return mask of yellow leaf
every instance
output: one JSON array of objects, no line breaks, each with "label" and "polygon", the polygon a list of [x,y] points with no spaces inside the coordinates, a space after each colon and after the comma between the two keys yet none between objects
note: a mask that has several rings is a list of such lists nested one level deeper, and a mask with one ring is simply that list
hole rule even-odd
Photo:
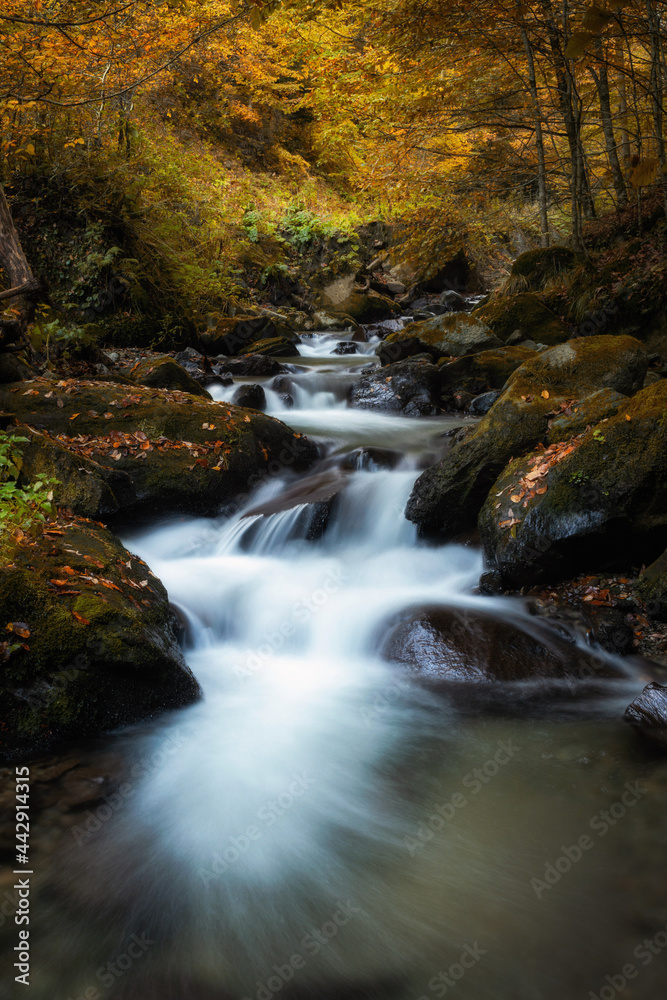
[{"label": "yellow leaf", "polygon": [[25,147],[25,151],[28,155],[33,156],[35,155],[35,149],[34,144],[30,143]]},{"label": "yellow leaf", "polygon": [[547,390],[543,390],[541,394],[542,398],[547,399],[551,398],[550,397],[550,394]]}]

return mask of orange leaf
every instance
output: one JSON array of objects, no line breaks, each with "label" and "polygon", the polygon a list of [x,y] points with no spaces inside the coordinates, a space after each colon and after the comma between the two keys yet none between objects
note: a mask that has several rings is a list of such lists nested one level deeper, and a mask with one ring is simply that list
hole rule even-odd
[{"label": "orange leaf", "polygon": [[547,390],[543,390],[541,394],[542,398],[547,399],[551,398],[550,397],[550,394]]},{"label": "orange leaf", "polygon": [[90,621],[83,616],[76,612],[71,612],[74,618],[81,623],[85,625],[89,625]]},{"label": "orange leaf", "polygon": [[21,638],[29,638],[31,633],[27,624],[23,622],[11,622],[6,627],[6,631],[14,634]]}]

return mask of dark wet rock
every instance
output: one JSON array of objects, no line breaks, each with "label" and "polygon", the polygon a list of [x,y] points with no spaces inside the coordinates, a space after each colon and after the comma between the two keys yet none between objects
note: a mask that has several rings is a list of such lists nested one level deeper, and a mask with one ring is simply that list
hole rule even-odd
[{"label": "dark wet rock", "polygon": [[659,558],[646,567],[635,589],[635,593],[645,602],[646,611],[650,618],[663,622],[667,622],[667,550]]},{"label": "dark wet rock", "polygon": [[444,264],[434,263],[428,266],[420,276],[420,285],[423,291],[430,293],[440,293],[452,289],[463,291],[469,287],[473,290],[480,285],[476,274],[474,265],[468,260],[465,250],[461,249],[448,261]]},{"label": "dark wet rock", "polygon": [[427,321],[409,325],[403,330],[388,336],[384,343],[388,345],[416,337],[424,346],[422,350],[436,349],[441,357],[460,357],[502,347],[502,343],[480,319],[473,315],[465,313],[447,313]]},{"label": "dark wet rock", "polygon": [[588,426],[593,425],[617,413],[620,407],[627,402],[627,396],[612,389],[601,389],[569,407],[570,412],[565,412],[551,420],[548,438],[549,443],[565,440],[584,431]]},{"label": "dark wet rock", "polygon": [[0,620],[12,624],[12,632],[2,631],[8,645],[0,644],[0,658],[4,657],[0,694],[0,755],[6,759],[42,751],[61,740],[92,736],[192,702],[200,695],[198,685],[185,663],[176,639],[176,626],[164,587],[141,560],[129,553],[109,531],[84,519],[73,518],[59,522],[56,532],[19,540],[5,536],[0,543]]},{"label": "dark wet rock", "polygon": [[33,377],[33,373],[29,367],[13,353],[3,351],[0,355],[0,384],[3,384],[22,381]]},{"label": "dark wet rock", "polygon": [[458,390],[452,394],[450,402],[454,410],[461,412],[469,409],[475,398],[472,393],[462,390]]},{"label": "dark wet rock", "polygon": [[130,379],[137,384],[146,386],[171,390],[177,390],[210,399],[210,394],[179,364],[172,358],[168,356],[160,356],[139,361],[128,373]]},{"label": "dark wet rock", "polygon": [[200,352],[191,347],[188,347],[177,353],[174,360],[179,364],[183,366],[188,365],[194,365],[198,367],[203,366],[204,360],[204,355]]},{"label": "dark wet rock", "polygon": [[574,644],[566,642],[555,632],[540,622],[502,620],[489,614],[467,608],[430,607],[413,612],[391,629],[382,646],[382,655],[389,661],[400,664],[429,684],[507,682],[544,678],[568,678],[584,680],[594,677],[614,677],[622,674]]},{"label": "dark wet rock", "polygon": [[353,384],[348,397],[351,407],[399,413],[413,417],[436,414],[440,412],[438,370],[434,365],[423,362],[405,361],[381,369],[365,376]]},{"label": "dark wet rock", "polygon": [[544,304],[538,296],[530,292],[511,295],[496,294],[485,306],[474,311],[473,315],[485,323],[502,342],[507,343],[511,336],[514,343],[518,340],[531,340],[537,343],[552,346],[566,342],[572,335],[569,327]]},{"label": "dark wet rock", "polygon": [[494,390],[475,397],[470,404],[468,409],[471,414],[475,416],[483,416],[487,414],[498,399],[501,394],[499,390]]},{"label": "dark wet rock", "polygon": [[667,688],[657,683],[650,683],[625,711],[624,720],[640,731],[646,738],[662,747],[667,749]]},{"label": "dark wet rock", "polygon": [[377,447],[365,447],[354,451],[345,456],[342,467],[352,470],[364,470],[368,471],[389,470],[396,468],[402,460],[403,456],[401,452]]},{"label": "dark wet rock", "polygon": [[235,393],[232,399],[232,403],[237,406],[258,410],[264,410],[266,407],[266,395],[262,386],[258,385],[245,385],[240,387]]},{"label": "dark wet rock", "polygon": [[507,587],[518,587],[573,577],[591,566],[614,569],[641,562],[667,542],[667,382],[661,382],[628,399],[617,415],[593,427],[570,442],[570,450],[540,478],[541,493],[529,497],[520,506],[511,502],[517,486],[539,463],[539,455],[526,455],[512,462],[493,485],[478,522],[488,563],[499,571]]},{"label": "dark wet rock", "polygon": [[442,462],[425,472],[418,480],[408,503],[406,515],[425,531],[451,535],[472,528],[492,486],[512,456],[522,455],[546,437],[550,417],[561,405],[605,387],[628,394],[637,391],[645,376],[647,359],[641,344],[633,338],[617,336],[603,336],[572,341],[536,355],[512,374],[503,393],[472,434],[451,450]]},{"label": "dark wet rock", "polygon": [[339,355],[350,355],[357,354],[358,351],[356,343],[348,341],[343,341],[338,344],[332,354]]},{"label": "dark wet rock", "polygon": [[395,340],[388,343],[384,342],[377,347],[376,352],[382,366],[385,366],[417,356],[427,355],[432,362],[437,362],[441,356],[439,350],[427,347],[423,342],[416,337],[409,337],[405,339]]},{"label": "dark wet rock", "polygon": [[261,516],[266,517],[292,510],[304,506],[304,510],[293,526],[295,538],[303,538],[313,540],[320,538],[324,535],[340,494],[347,484],[349,477],[349,471],[338,467],[311,476],[289,486],[277,497],[270,501],[256,506],[245,514],[246,518]]},{"label": "dark wet rock", "polygon": [[178,513],[207,516],[216,514],[222,506],[275,470],[307,468],[317,456],[316,447],[276,419],[180,392],[84,381],[55,383],[42,379],[27,383],[0,387],[0,409],[14,412],[17,422],[39,432],[23,447],[22,483],[46,476],[60,479],[61,485],[55,487],[55,501],[85,515],[97,518],[128,514],[155,517]]},{"label": "dark wet rock", "polygon": [[457,292],[451,289],[443,292],[439,299],[439,304],[451,312],[459,312],[467,310],[467,301]]},{"label": "dark wet rock", "polygon": [[234,377],[267,377],[287,372],[287,368],[271,357],[257,354],[250,354],[240,358],[228,359],[221,359],[220,375],[228,374]]},{"label": "dark wet rock", "polygon": [[441,366],[440,371],[440,379],[444,398],[455,390],[464,390],[476,395],[492,390],[501,390],[517,368],[534,357],[536,353],[524,347],[509,348],[505,347],[462,357]]},{"label": "dark wet rock", "polygon": [[603,649],[615,655],[626,656],[634,653],[634,632],[631,624],[627,621],[626,616],[620,608],[585,607],[585,620],[590,630],[591,638]]},{"label": "dark wet rock", "polygon": [[283,337],[274,337],[272,338],[264,339],[253,341],[249,354],[250,356],[258,354],[270,357],[298,357],[299,353],[296,343]]}]

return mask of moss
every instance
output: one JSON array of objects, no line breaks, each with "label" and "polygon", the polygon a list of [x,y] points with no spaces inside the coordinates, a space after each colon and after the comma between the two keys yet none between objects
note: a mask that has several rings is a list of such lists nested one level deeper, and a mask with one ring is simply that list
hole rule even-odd
[{"label": "moss", "polygon": [[537,343],[552,346],[568,340],[571,335],[569,328],[545,305],[538,296],[530,292],[526,292],[510,295],[497,295],[485,306],[475,311],[474,315],[485,323],[501,341],[506,342],[513,333],[520,332],[525,339],[530,339]]},{"label": "moss", "polygon": [[402,330],[391,334],[385,339],[384,344],[398,344],[416,337],[424,347],[436,350],[444,357],[459,357],[501,347],[500,341],[479,317],[464,313],[446,314],[424,322],[410,324]]},{"label": "moss", "polygon": [[184,663],[174,635],[172,615],[165,590],[140,560],[128,553],[111,533],[87,520],[61,519],[54,533],[4,543],[0,571],[0,623],[23,621],[31,631],[24,648],[14,651],[3,666],[0,695],[4,726],[0,740],[0,753],[5,757],[44,749],[59,739],[97,734],[118,725],[134,721],[161,709],[175,707],[197,698],[198,687]]},{"label": "moss", "polygon": [[589,425],[593,425],[615,414],[627,401],[626,397],[611,389],[602,389],[585,397],[571,407],[571,413],[561,415],[551,422],[548,439],[550,444],[565,440],[584,431]]},{"label": "moss", "polygon": [[519,346],[485,351],[474,355],[470,355],[442,365],[440,369],[440,378],[443,391],[451,393],[456,390],[462,390],[476,394],[491,390],[502,389],[513,372],[524,363],[534,357],[535,352],[529,348]]},{"label": "moss", "polygon": [[527,251],[519,256],[513,263],[507,291],[538,291],[544,288],[546,284],[555,278],[573,269],[582,259],[581,255],[566,247],[558,246],[545,249],[538,249]]},{"label": "moss", "polygon": [[187,392],[193,395],[211,398],[209,393],[193,379],[191,375],[168,355],[140,361],[129,371],[128,375],[135,383],[147,386]]},{"label": "moss", "polygon": [[246,352],[246,354],[260,354],[271,357],[296,357],[300,355],[294,342],[285,338],[279,337],[273,337],[252,342],[252,346]]}]

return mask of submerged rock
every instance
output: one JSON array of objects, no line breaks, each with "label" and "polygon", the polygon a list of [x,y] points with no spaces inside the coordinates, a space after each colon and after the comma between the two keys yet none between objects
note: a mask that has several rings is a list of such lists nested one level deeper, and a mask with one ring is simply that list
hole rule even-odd
[{"label": "submerged rock", "polygon": [[306,468],[318,456],[316,447],[276,419],[180,392],[84,381],[59,382],[38,380],[0,388],[0,409],[13,413],[31,441],[23,446],[23,465],[20,482],[29,482],[41,477],[54,477],[62,483],[55,488],[55,502],[85,516],[105,518],[121,514],[155,517],[179,513],[207,516],[216,514],[222,506],[275,472]]},{"label": "submerged rock", "polygon": [[514,460],[493,486],[478,521],[488,563],[499,571],[508,588],[573,577],[591,565],[613,568],[643,561],[667,542],[667,382],[660,382],[636,394],[613,416],[566,443],[545,460],[540,452]]},{"label": "submerged rock", "polygon": [[646,738],[662,747],[667,749],[667,688],[657,683],[651,683],[645,687],[643,691],[631,704],[626,710],[624,716],[625,720],[640,731]]},{"label": "submerged rock", "polygon": [[352,385],[348,397],[351,407],[399,413],[413,417],[438,414],[440,410],[438,369],[434,365],[421,361],[405,361],[381,369],[363,377]]},{"label": "submerged rock", "polygon": [[472,528],[492,486],[512,456],[522,455],[546,437],[550,418],[560,407],[605,387],[630,395],[642,386],[649,361],[640,343],[629,337],[602,336],[568,342],[534,356],[512,374],[502,395],[472,433],[450,451],[443,461],[425,472],[417,481],[406,510],[407,517],[426,531],[449,535]]},{"label": "submerged rock", "polygon": [[4,537],[0,545],[0,617],[5,641],[0,643],[0,659],[4,659],[0,689],[0,754],[5,760],[42,751],[61,740],[92,736],[187,704],[199,698],[199,687],[184,660],[176,639],[177,626],[165,589],[141,560],[129,553],[109,531],[82,518],[61,519],[38,537]]}]

